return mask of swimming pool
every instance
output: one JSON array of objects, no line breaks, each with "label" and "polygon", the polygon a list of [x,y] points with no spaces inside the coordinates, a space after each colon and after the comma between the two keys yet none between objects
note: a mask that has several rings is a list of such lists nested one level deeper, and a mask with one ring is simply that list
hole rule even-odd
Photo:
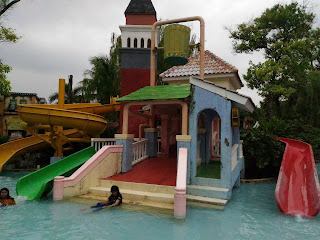
[{"label": "swimming pool", "polygon": [[[83,204],[68,202],[54,202],[49,199],[31,202],[16,198],[19,205],[0,210],[0,239],[13,239],[17,240],[38,239],[126,239],[157,239],[161,240],[176,239],[255,239],[320,239],[320,215],[312,219],[304,219],[297,217],[287,216],[279,212],[274,199],[275,183],[259,183],[257,184],[242,184],[240,189],[234,189],[232,200],[223,211],[217,210],[192,207],[188,207],[186,222],[180,222],[165,214],[157,214],[157,212],[132,211],[126,207],[95,212],[80,212],[80,208],[87,207]],[[16,182],[24,173],[3,173],[0,177],[0,187],[5,186],[11,189],[13,197]]]}]

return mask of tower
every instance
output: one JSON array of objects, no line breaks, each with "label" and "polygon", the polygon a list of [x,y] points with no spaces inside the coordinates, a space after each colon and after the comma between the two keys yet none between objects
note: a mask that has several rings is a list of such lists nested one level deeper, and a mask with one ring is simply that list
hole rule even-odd
[{"label": "tower", "polygon": [[[150,58],[151,36],[152,25],[156,22],[156,12],[151,0],[131,0],[125,12],[126,21],[126,25],[120,26],[122,42],[122,48],[120,49],[121,55],[121,90],[120,95],[124,96],[146,86],[150,85]],[[130,117],[128,129],[129,133],[133,133],[137,138],[139,131],[139,125],[143,123],[148,123],[145,119]],[[121,122],[120,126],[122,126],[122,115],[123,105],[121,108]],[[139,109],[139,107],[132,107],[131,110],[135,111]]]}]

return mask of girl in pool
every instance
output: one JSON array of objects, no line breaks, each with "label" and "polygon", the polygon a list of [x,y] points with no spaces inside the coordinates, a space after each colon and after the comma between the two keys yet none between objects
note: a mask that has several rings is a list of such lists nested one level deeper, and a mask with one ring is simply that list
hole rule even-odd
[{"label": "girl in pool", "polygon": [[98,203],[97,205],[99,204],[106,205],[102,207],[102,208],[118,206],[121,205],[122,201],[122,195],[120,193],[118,186],[112,186],[111,189],[111,194],[107,201],[105,202]]},{"label": "girl in pool", "polygon": [[9,189],[7,188],[2,188],[0,191],[0,204],[1,208],[3,206],[15,205],[16,204],[14,198],[10,196],[9,191]]},{"label": "girl in pool", "polygon": [[[120,193],[118,186],[112,186],[111,189],[111,194],[107,201],[103,202],[100,202],[95,205],[96,206],[91,206],[91,209],[96,209],[94,208],[100,209],[102,208],[113,207],[121,205],[122,201],[122,195]],[[81,211],[88,210],[86,209],[81,209]]]}]

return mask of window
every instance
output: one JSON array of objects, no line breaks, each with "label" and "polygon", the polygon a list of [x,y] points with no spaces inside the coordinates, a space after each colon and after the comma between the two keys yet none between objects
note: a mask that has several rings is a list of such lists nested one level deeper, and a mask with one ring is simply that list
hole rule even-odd
[{"label": "window", "polygon": [[11,99],[9,105],[8,109],[12,111],[16,110],[17,104],[17,103],[16,99]]},{"label": "window", "polygon": [[141,48],[144,48],[144,40],[145,39],[141,38]]},{"label": "window", "polygon": [[27,104],[27,100],[23,99],[21,99],[19,103],[22,104]]},{"label": "window", "polygon": [[148,39],[147,48],[151,48],[151,39]]},{"label": "window", "polygon": [[134,41],[134,48],[137,48],[137,38],[135,38]]},{"label": "window", "polygon": [[127,40],[127,47],[130,48],[131,46],[131,39],[129,37]]}]

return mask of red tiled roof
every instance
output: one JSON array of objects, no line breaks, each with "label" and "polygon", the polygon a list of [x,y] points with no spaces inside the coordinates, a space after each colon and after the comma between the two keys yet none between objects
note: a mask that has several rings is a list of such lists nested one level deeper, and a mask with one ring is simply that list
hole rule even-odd
[{"label": "red tiled roof", "polygon": [[[238,69],[233,66],[209,51],[205,51],[205,73],[206,75],[213,74],[236,73],[237,77],[238,78],[239,78],[240,84],[243,85],[240,79],[238,75]],[[188,63],[184,65],[180,66],[175,66],[171,68],[160,74],[160,77],[165,78],[177,77],[186,76],[198,76],[200,73],[200,53],[198,53],[194,56],[189,58]]]}]

